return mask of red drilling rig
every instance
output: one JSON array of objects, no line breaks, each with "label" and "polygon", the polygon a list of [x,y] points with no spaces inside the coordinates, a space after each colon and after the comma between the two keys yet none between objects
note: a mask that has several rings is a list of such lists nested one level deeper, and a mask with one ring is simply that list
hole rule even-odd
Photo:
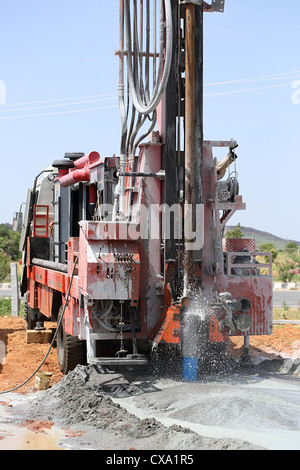
[{"label": "red drilling rig", "polygon": [[[258,252],[252,239],[224,239],[225,226],[235,212],[247,208],[240,193],[236,172],[231,170],[237,159],[235,141],[205,141],[203,135],[203,13],[224,12],[225,1],[212,0],[211,4],[201,0],[120,0],[120,40],[117,54],[120,65],[119,82],[119,100],[121,119],[121,142],[119,155],[102,158],[98,152],[84,153],[69,153],[38,175],[28,195],[22,233],[23,269],[20,292],[27,297],[27,322],[29,330],[44,328],[44,321],[58,321],[57,344],[59,366],[64,374],[83,363],[110,367],[143,366],[147,363],[147,352],[155,345],[176,345],[182,354],[183,380],[196,380],[198,367],[208,361],[211,351],[223,352],[231,336],[245,336],[244,358],[249,357],[249,336],[254,335],[268,335],[272,333],[272,255]],[[224,148],[224,160],[218,161],[214,156],[214,148]]]}]

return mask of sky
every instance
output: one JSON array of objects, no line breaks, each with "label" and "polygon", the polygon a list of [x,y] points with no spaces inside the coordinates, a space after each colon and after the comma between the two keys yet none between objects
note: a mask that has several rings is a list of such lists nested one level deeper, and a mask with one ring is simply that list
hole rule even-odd
[{"label": "sky", "polygon": [[[118,58],[114,54],[118,47],[118,26],[119,0],[7,0],[0,0],[0,155],[2,170],[0,174],[0,223],[12,223],[13,215],[26,200],[27,189],[32,186],[35,176],[67,152],[88,152],[98,150],[102,156],[118,154],[120,146],[120,117],[117,100],[118,84]],[[204,58],[204,134],[206,140],[229,140],[233,137],[239,144],[237,166],[241,193],[247,205],[247,211],[236,213],[230,223],[251,227],[288,239],[300,241],[299,203],[300,109],[300,2],[290,2],[286,8],[281,0],[226,0],[225,14],[205,13]]]}]

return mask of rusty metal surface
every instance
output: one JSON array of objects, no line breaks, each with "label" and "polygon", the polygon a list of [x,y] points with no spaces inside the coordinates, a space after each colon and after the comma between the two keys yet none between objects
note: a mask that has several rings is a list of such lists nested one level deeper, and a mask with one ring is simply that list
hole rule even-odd
[{"label": "rusty metal surface", "polygon": [[[161,221],[156,212],[151,213],[151,208],[159,207],[162,201],[161,190],[162,182],[156,178],[138,178],[135,183],[137,192],[134,193],[132,221],[140,223],[141,238],[139,243],[140,263],[140,295],[141,329],[142,335],[146,337],[153,327],[161,315],[163,303],[163,297],[159,293],[158,286],[162,283],[161,268]],[[140,156],[138,164],[138,171],[156,173],[161,170],[161,145],[157,144],[146,144],[140,147]]]},{"label": "rusty metal surface", "polygon": [[[223,275],[217,277],[217,287],[219,292],[230,292],[234,298],[246,298],[250,300],[252,305],[251,309],[249,313],[253,323],[248,335],[271,335],[273,328],[273,285],[272,278],[267,276],[249,276],[239,277],[241,276],[232,277]],[[234,335],[237,336],[241,336],[240,332],[236,331]]]},{"label": "rusty metal surface", "polygon": [[79,268],[79,281],[82,293],[87,299],[129,300],[133,302],[139,300],[139,287],[140,257],[138,251],[138,242],[130,240],[130,224],[122,224],[122,230],[113,230],[121,227],[117,224],[108,224],[104,222],[80,222],[80,241],[79,249],[80,253]]}]

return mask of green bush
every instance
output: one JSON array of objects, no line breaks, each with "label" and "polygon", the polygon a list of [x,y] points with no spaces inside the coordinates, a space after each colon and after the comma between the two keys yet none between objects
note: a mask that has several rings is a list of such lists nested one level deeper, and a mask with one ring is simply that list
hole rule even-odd
[{"label": "green bush", "polygon": [[10,272],[10,263],[11,261],[7,254],[0,250],[0,281],[2,281],[6,279]]},{"label": "green bush", "polygon": [[20,237],[20,233],[13,231],[3,224],[0,224],[0,282],[5,280],[9,276],[10,272],[10,263],[13,261],[18,261],[20,254],[19,249]]},{"label": "green bush", "polygon": [[20,233],[14,231],[10,229],[6,226],[2,224],[0,224],[0,247],[1,251],[5,253],[10,259],[14,261],[18,261],[20,254],[19,250],[20,238]]},{"label": "green bush", "polygon": [[282,282],[292,282],[299,275],[300,271],[298,258],[293,258],[295,259],[289,258],[276,262],[276,268],[278,275],[279,280]]},{"label": "green bush", "polygon": [[296,254],[298,252],[299,248],[298,244],[295,242],[291,242],[286,245],[286,252],[290,255]]},{"label": "green bush", "polygon": [[[272,243],[265,243],[267,244],[262,244],[260,247],[260,251],[264,252],[268,252],[272,253],[272,258],[273,262],[275,261],[278,255],[278,252]],[[266,257],[266,262],[268,262],[268,257]]]},{"label": "green bush", "polygon": [[[11,316],[11,299],[6,299],[0,298],[0,317]],[[20,318],[24,318],[25,316],[25,303],[21,301],[20,303],[19,310],[19,316]]]},{"label": "green bush", "polygon": [[9,316],[11,315],[11,299],[0,299],[0,317]]}]

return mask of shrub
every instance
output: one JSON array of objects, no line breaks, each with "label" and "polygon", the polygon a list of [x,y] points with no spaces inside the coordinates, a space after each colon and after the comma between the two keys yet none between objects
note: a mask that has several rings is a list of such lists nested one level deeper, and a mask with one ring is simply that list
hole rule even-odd
[{"label": "shrub", "polygon": [[[275,247],[272,243],[267,243],[260,246],[260,251],[265,252],[273,253],[272,254],[272,258],[273,262],[275,261],[278,255],[278,252]],[[268,262],[268,257],[266,257],[266,262]]]},{"label": "shrub", "polygon": [[276,267],[277,269],[279,280],[283,282],[290,282],[294,280],[299,274],[300,273],[299,262],[291,258],[287,258],[289,259],[286,259],[276,263]]},{"label": "shrub", "polygon": [[4,252],[0,250],[0,281],[2,281],[9,275],[10,271],[10,263],[11,261],[9,257]]},{"label": "shrub", "polygon": [[11,315],[11,299],[0,299],[0,317],[9,316]]}]

